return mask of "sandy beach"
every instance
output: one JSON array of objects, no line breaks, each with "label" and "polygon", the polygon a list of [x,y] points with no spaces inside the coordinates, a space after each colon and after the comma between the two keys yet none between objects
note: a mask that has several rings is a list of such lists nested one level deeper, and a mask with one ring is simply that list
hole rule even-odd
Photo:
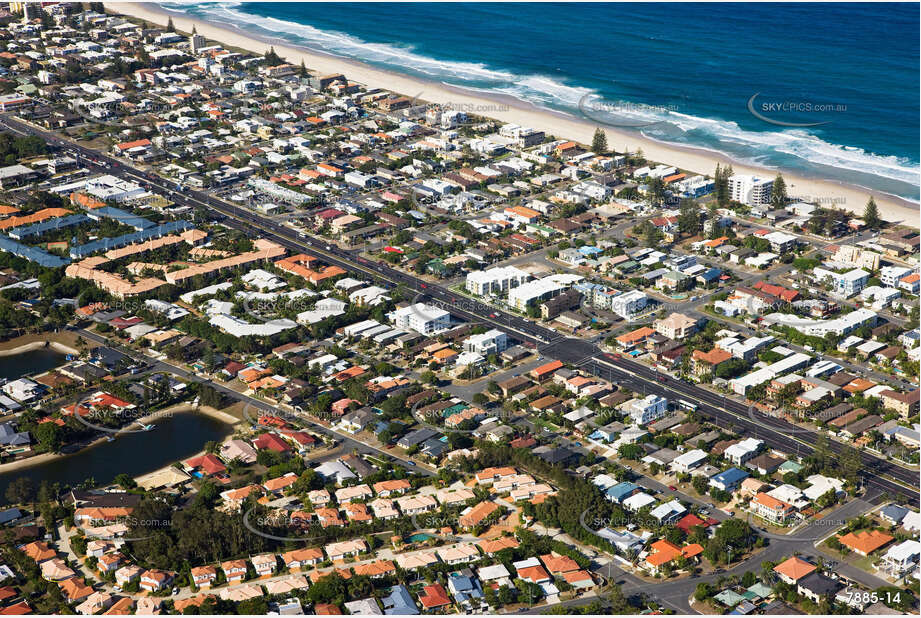
[{"label": "sandy beach", "polygon": [[71,345],[75,339],[72,333],[52,333],[37,335],[25,335],[0,343],[0,357],[11,356],[47,347],[63,354],[79,355],[79,350]]},{"label": "sandy beach", "polygon": [[38,455],[0,464],[0,474],[6,473],[20,469],[31,467],[52,460],[56,458],[66,456],[56,453],[43,453]]},{"label": "sandy beach", "polygon": [[[375,68],[353,61],[273,41],[266,41],[230,28],[182,16],[172,15],[174,26],[187,34],[194,26],[199,34],[224,45],[263,54],[271,47],[288,62],[298,65],[303,60],[308,69],[319,74],[342,73],[350,80],[372,87],[386,89],[425,101],[467,110],[479,115],[544,130],[548,135],[590,144],[597,123],[541,109],[508,97],[487,97],[438,83],[426,81]],[[893,196],[831,181],[806,177],[781,170],[787,183],[788,193],[806,201],[835,204],[859,215],[863,213],[866,202],[872,194],[884,219],[919,228],[919,205]],[[687,171],[712,175],[717,163],[731,163],[735,172],[773,177],[778,171],[744,165],[713,152],[664,144],[629,133],[602,126],[606,131],[609,145],[620,152],[641,150],[647,159],[676,166]],[[171,15],[153,3],[106,3],[108,9],[165,26]]]},{"label": "sandy beach", "polygon": [[241,423],[242,420],[223,410],[219,410],[209,406],[198,406],[196,411],[200,413],[230,425],[235,425]]},{"label": "sandy beach", "polygon": [[80,353],[75,349],[54,341],[50,341],[46,347],[45,342],[34,342],[25,344],[6,350],[0,350],[0,357],[17,355],[34,350],[43,349],[47,347],[64,354],[76,355]]}]

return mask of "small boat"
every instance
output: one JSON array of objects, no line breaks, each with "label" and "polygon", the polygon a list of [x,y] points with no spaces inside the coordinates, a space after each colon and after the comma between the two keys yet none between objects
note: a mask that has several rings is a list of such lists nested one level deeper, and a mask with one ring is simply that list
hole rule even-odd
[{"label": "small boat", "polygon": [[150,424],[148,425],[144,425],[143,428],[144,431],[148,431],[152,430],[155,426],[154,424]]},{"label": "small boat", "polygon": [[115,440],[116,439],[112,436],[108,436],[107,438],[106,436],[106,441],[109,442],[114,442]]}]

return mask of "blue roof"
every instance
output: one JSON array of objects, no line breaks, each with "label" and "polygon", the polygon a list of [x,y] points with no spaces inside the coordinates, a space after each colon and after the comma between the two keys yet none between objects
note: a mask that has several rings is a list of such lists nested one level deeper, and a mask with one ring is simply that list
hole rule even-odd
[{"label": "blue roof", "polygon": [[418,615],[419,611],[408,589],[403,585],[399,585],[392,588],[389,595],[381,599],[383,604],[385,615]]},{"label": "blue roof", "polygon": [[604,290],[605,286],[595,283],[585,282],[581,282],[574,285],[573,288],[579,291],[585,292],[589,292],[597,290]]},{"label": "blue roof", "polygon": [[723,484],[731,484],[739,482],[749,476],[748,473],[740,469],[733,467],[714,476],[713,479]]},{"label": "blue roof", "polygon": [[592,246],[586,245],[582,245],[584,246],[578,248],[579,252],[584,255],[594,255],[599,254],[603,252],[600,248]]},{"label": "blue roof", "polygon": [[620,501],[627,497],[639,488],[639,486],[630,482],[622,482],[612,487],[611,487],[605,492],[608,497],[617,501]]},{"label": "blue roof", "polygon": [[61,229],[81,224],[90,220],[90,218],[83,214],[75,214],[62,217],[57,217],[33,224],[16,227],[8,231],[9,235],[14,238],[23,239],[28,237],[42,234],[49,231]]},{"label": "blue roof", "polygon": [[49,253],[37,247],[31,247],[20,243],[4,235],[0,235],[0,250],[8,252],[20,257],[36,263],[43,267],[54,268],[69,264],[70,260]]},{"label": "blue roof", "polygon": [[78,259],[100,251],[106,251],[164,236],[176,232],[184,231],[193,227],[190,222],[183,220],[177,220],[132,233],[113,238],[105,238],[82,245],[70,247],[70,258]]},{"label": "blue roof", "polygon": [[476,599],[484,597],[477,580],[457,572],[452,572],[449,577],[449,587],[457,602],[463,602],[469,599]]},{"label": "blue roof", "polygon": [[722,272],[719,268],[710,268],[705,271],[697,275],[699,277],[707,281],[718,279]]},{"label": "blue roof", "polygon": [[6,524],[16,520],[23,516],[22,512],[17,508],[10,508],[0,512],[0,524]]},{"label": "blue roof", "polygon": [[119,222],[132,227],[138,231],[152,227],[157,224],[145,218],[126,211],[121,209],[107,206],[96,209],[90,212],[90,216],[97,220],[103,217],[113,219]]},{"label": "blue roof", "polygon": [[894,505],[887,505],[880,510],[880,515],[894,522],[901,522],[901,521],[909,511],[909,509],[905,507]]}]

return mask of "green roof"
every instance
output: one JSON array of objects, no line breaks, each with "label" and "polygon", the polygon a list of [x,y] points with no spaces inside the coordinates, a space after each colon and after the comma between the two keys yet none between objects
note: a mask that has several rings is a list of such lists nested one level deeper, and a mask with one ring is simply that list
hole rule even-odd
[{"label": "green roof", "polygon": [[469,407],[465,404],[458,404],[446,409],[442,413],[444,417],[448,417],[454,414],[462,412]]},{"label": "green roof", "polygon": [[680,281],[687,279],[687,275],[684,274],[677,271],[670,271],[664,274],[663,278],[671,280]]},{"label": "green roof", "polygon": [[779,468],[780,471],[785,472],[790,472],[799,473],[803,469],[802,465],[792,461],[788,460],[782,464]]},{"label": "green roof", "polygon": [[745,599],[743,596],[731,590],[725,590],[714,596],[715,599],[721,603],[729,607],[733,607]]},{"label": "green roof", "polygon": [[[755,595],[759,598],[766,598],[773,594],[772,588],[758,581],[757,583],[749,587],[746,592],[751,593]],[[748,596],[747,594],[744,596]]]}]

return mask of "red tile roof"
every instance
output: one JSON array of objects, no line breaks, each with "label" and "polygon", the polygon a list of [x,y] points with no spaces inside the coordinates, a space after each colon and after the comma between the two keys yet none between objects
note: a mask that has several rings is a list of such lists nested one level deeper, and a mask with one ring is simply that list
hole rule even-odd
[{"label": "red tile roof", "polygon": [[448,596],[446,591],[441,584],[434,584],[423,587],[423,594],[419,594],[419,600],[425,609],[430,609],[452,604]]},{"label": "red tile roof", "polygon": [[282,439],[276,435],[271,433],[267,433],[261,435],[252,442],[257,449],[267,449],[282,453],[290,451],[291,447]]},{"label": "red tile roof", "polygon": [[212,454],[206,454],[201,456],[195,457],[190,459],[185,462],[188,467],[195,469],[200,469],[209,475],[219,474],[225,472],[226,468],[219,458]]}]

